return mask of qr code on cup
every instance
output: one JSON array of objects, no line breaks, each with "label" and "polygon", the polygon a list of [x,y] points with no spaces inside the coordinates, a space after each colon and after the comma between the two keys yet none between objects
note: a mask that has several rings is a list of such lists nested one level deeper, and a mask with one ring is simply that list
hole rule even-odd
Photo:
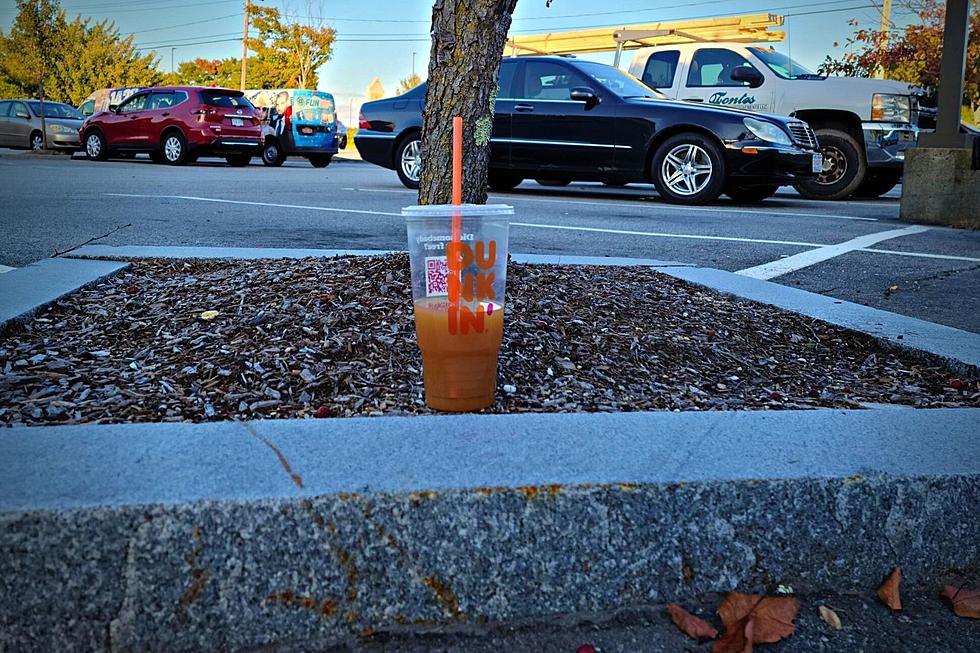
[{"label": "qr code on cup", "polygon": [[447,259],[444,257],[426,257],[425,261],[426,281],[426,296],[441,296],[448,295],[448,274]]}]

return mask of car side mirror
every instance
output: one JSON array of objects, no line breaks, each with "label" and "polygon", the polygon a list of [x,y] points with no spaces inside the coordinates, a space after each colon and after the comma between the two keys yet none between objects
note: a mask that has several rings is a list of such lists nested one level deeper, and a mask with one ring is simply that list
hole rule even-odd
[{"label": "car side mirror", "polygon": [[575,87],[570,92],[570,99],[573,101],[578,101],[586,103],[586,109],[590,109],[599,103],[600,101],[594,90],[588,87]]},{"label": "car side mirror", "polygon": [[747,82],[750,88],[756,88],[760,86],[764,83],[764,77],[759,71],[754,68],[745,66],[740,66],[731,71],[730,77],[733,81],[742,82]]},{"label": "car side mirror", "polygon": [[108,107],[108,111],[112,113],[118,113],[119,108],[119,104],[110,104]]},{"label": "car side mirror", "polygon": [[30,117],[28,113],[22,111],[18,111],[17,113],[16,111],[16,116],[19,118],[25,119],[29,119]]}]

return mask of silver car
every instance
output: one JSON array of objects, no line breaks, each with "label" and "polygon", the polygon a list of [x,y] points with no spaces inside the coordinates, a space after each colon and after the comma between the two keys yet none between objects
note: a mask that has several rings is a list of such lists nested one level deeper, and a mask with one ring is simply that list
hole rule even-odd
[{"label": "silver car", "polygon": [[[0,147],[40,150],[43,146],[40,115],[41,103],[36,100],[2,100],[0,104]],[[67,151],[76,151],[80,149],[79,132],[83,119],[77,109],[65,104],[54,102],[45,102],[44,106],[48,148]]]}]

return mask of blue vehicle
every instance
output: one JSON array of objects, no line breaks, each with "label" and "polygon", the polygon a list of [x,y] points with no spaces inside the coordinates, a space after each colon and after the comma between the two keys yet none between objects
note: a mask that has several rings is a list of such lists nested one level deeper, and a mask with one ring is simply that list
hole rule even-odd
[{"label": "blue vehicle", "polygon": [[340,139],[334,97],[328,92],[305,89],[263,89],[246,91],[246,96],[255,107],[260,110],[263,122],[263,139],[262,160],[265,165],[281,166],[287,156],[304,156],[315,168],[327,167],[339,149]]}]

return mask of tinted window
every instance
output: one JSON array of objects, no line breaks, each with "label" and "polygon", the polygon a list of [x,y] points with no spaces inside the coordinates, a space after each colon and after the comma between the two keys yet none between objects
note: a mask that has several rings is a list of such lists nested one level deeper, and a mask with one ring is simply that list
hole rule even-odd
[{"label": "tinted window", "polygon": [[754,68],[745,58],[738,54],[729,50],[708,48],[698,50],[693,59],[689,73],[687,83],[687,87],[717,86],[736,87],[749,86],[748,82],[735,81],[731,79],[731,73],[735,68],[742,67]]},{"label": "tinted window", "polygon": [[209,92],[201,91],[201,98],[202,102],[211,106],[223,108],[235,108],[252,109],[253,107],[249,101],[242,95],[231,95],[227,93],[213,92]]},{"label": "tinted window", "polygon": [[570,100],[570,90],[579,86],[588,86],[584,79],[568,68],[559,64],[550,62],[533,61],[526,63],[524,87],[523,92],[519,97],[528,99],[551,100]]},{"label": "tinted window", "polygon": [[647,62],[642,75],[642,81],[648,86],[655,88],[672,88],[679,58],[679,51],[661,51],[651,55]]},{"label": "tinted window", "polygon": [[147,94],[140,94],[132,97],[124,103],[120,105],[119,110],[120,113],[126,113],[144,110],[148,96]]},{"label": "tinted window", "polygon": [[[617,68],[602,63],[581,61],[574,64],[579,70],[618,95],[625,98],[638,97],[658,97],[662,95],[644,85],[633,76]],[[592,87],[587,82],[586,86]]]},{"label": "tinted window", "polygon": [[513,97],[513,93],[512,84],[517,67],[516,63],[505,63],[500,67],[498,89],[498,97],[503,98]]},{"label": "tinted window", "polygon": [[7,117],[11,104],[10,102],[0,102],[0,117]]},{"label": "tinted window", "polygon": [[186,97],[186,93],[179,92],[155,92],[150,95],[146,107],[149,110],[156,110],[167,109],[181,103]]},{"label": "tinted window", "polygon": [[[27,107],[24,103],[20,102],[13,102],[11,110],[9,115],[12,117],[23,117],[23,114],[29,115]],[[18,114],[22,114],[21,116],[18,116]]]}]

